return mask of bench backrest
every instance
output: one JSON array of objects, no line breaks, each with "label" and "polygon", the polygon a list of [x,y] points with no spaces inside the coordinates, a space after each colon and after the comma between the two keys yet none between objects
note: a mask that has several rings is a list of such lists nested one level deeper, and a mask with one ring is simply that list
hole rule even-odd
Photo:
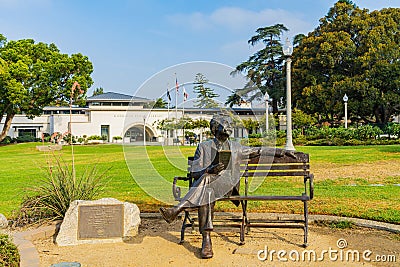
[{"label": "bench backrest", "polygon": [[271,176],[308,176],[310,173],[309,155],[302,152],[294,152],[295,158],[290,156],[286,155],[282,157],[260,157],[254,158],[244,161],[241,165],[242,176],[252,177],[253,176],[262,176],[266,177]]},{"label": "bench backrest", "polygon": [[[240,168],[242,176],[250,177],[257,176],[265,176],[263,177],[272,176],[308,176],[310,173],[309,155],[305,153],[301,152],[294,152],[295,158],[287,155],[280,157],[273,157],[272,161],[272,156],[260,157],[250,159],[242,160]],[[194,158],[193,156],[188,157],[188,173],[190,174],[192,165]]]},{"label": "bench backrest", "polygon": [[[304,191],[300,192],[296,190],[300,195],[296,196],[261,196],[262,199],[285,199],[307,201],[313,199],[314,192],[313,179],[313,175],[310,171],[309,155],[302,152],[294,152],[294,157],[286,155],[281,157],[259,157],[243,160],[240,167],[241,175],[244,179],[245,182],[244,195],[248,197],[249,187],[249,180],[253,177],[289,177],[287,178],[301,177],[304,184]],[[174,180],[173,192],[176,200],[180,200],[180,188],[176,184],[177,180],[189,181],[189,187],[191,187],[193,182],[193,178],[191,175],[192,164],[195,157],[188,157],[188,170],[187,177],[175,177]]]}]

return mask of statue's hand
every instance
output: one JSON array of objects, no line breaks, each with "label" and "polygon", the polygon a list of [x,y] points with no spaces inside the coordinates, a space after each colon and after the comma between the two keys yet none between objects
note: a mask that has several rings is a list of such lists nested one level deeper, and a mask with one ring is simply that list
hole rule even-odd
[{"label": "statue's hand", "polygon": [[261,153],[261,148],[258,148],[250,152],[249,157],[250,159],[253,158],[259,157]]},{"label": "statue's hand", "polygon": [[289,151],[285,150],[285,155],[292,158],[296,159],[296,156],[294,151]]},{"label": "statue's hand", "polygon": [[224,170],[224,164],[222,163],[217,163],[219,164],[209,166],[206,171],[207,173],[212,174],[217,174],[223,170]]}]

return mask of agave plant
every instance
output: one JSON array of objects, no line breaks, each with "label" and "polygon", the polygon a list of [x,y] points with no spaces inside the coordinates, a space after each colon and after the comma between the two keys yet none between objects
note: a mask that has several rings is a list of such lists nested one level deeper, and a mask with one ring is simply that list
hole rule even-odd
[{"label": "agave plant", "polygon": [[42,210],[42,214],[47,214],[46,216],[52,219],[63,219],[65,214],[68,209],[71,202],[75,200],[93,200],[101,191],[104,187],[104,179],[108,170],[100,172],[95,164],[92,168],[87,167],[85,171],[80,176],[76,176],[74,166],[70,167],[60,156],[54,156],[54,167],[49,163],[47,174],[40,184],[33,189],[36,196],[36,208]]}]

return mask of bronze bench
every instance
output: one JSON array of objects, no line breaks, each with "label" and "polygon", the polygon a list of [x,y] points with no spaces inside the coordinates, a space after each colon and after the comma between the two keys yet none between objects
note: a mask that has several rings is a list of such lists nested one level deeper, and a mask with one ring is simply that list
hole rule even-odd
[{"label": "bronze bench", "polygon": [[[241,180],[244,180],[245,187],[243,195],[226,197],[218,200],[219,201],[239,200],[242,207],[242,214],[241,218],[234,218],[230,220],[236,221],[236,224],[226,224],[226,226],[235,226],[240,227],[240,243],[244,245],[245,239],[245,232],[247,233],[251,227],[278,228],[299,228],[304,230],[304,241],[303,246],[307,247],[308,223],[308,203],[313,197],[314,192],[313,183],[313,174],[310,173],[309,155],[301,152],[294,152],[295,158],[286,155],[282,157],[274,157],[272,163],[270,157],[268,161],[261,158],[256,158],[245,160],[241,163]],[[247,207],[248,201],[299,201],[303,202],[303,219],[289,219],[265,220],[261,219],[255,220],[250,220],[247,213]],[[303,185],[300,193],[292,195],[258,195],[249,193],[249,181],[255,177],[265,177],[265,179],[272,177],[278,178],[283,177],[296,177],[301,178]],[[175,177],[173,183],[173,193],[175,200],[179,201],[181,198],[181,188],[177,185],[178,181],[187,181],[190,188],[193,182],[190,171],[193,157],[188,157],[188,172],[186,177]],[[181,238],[180,243],[184,242],[185,229],[188,227],[194,227],[194,220],[189,213],[194,209],[186,209],[181,230]]]}]

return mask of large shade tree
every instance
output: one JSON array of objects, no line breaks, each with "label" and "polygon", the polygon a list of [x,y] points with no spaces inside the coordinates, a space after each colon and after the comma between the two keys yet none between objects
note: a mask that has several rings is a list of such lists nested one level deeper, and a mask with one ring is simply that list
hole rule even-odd
[{"label": "large shade tree", "polygon": [[249,101],[256,99],[262,99],[267,91],[272,99],[273,112],[276,113],[278,110],[278,103],[284,98],[284,91],[282,70],[284,59],[282,51],[281,38],[282,33],[288,30],[283,24],[277,24],[272,26],[258,28],[255,35],[248,40],[248,44],[252,46],[260,45],[260,43],[264,46],[258,51],[250,56],[248,60],[239,64],[233,74],[242,73],[247,77],[249,81],[244,88],[238,89],[229,97],[226,103],[231,105],[240,103],[242,97],[243,98]]},{"label": "large shade tree", "polygon": [[[36,43],[31,39],[26,39],[7,42],[3,36],[0,40],[0,61],[5,63],[4,71],[0,73],[0,120],[4,123],[0,133],[0,142],[6,137],[11,125],[12,120],[16,114],[24,114],[30,118],[41,115],[44,107],[50,105],[62,105],[70,102],[71,100],[77,103],[85,98],[86,91],[93,83],[91,76],[93,69],[92,64],[87,57],[79,53],[70,55],[60,53],[59,49],[54,44]],[[75,85],[76,90],[72,92],[73,85],[76,81],[80,86],[79,90]]]},{"label": "large shade tree", "polygon": [[337,2],[320,22],[317,28],[299,41],[299,45],[294,50],[293,57],[293,89],[294,97],[297,107],[310,114],[318,114],[322,120],[327,121],[340,120],[344,114],[343,103],[343,97],[346,93],[349,99],[348,107],[352,118],[369,122],[386,123],[390,120],[391,116],[400,113],[400,8],[389,8],[371,12],[366,9],[360,9],[349,0],[343,0]]}]

